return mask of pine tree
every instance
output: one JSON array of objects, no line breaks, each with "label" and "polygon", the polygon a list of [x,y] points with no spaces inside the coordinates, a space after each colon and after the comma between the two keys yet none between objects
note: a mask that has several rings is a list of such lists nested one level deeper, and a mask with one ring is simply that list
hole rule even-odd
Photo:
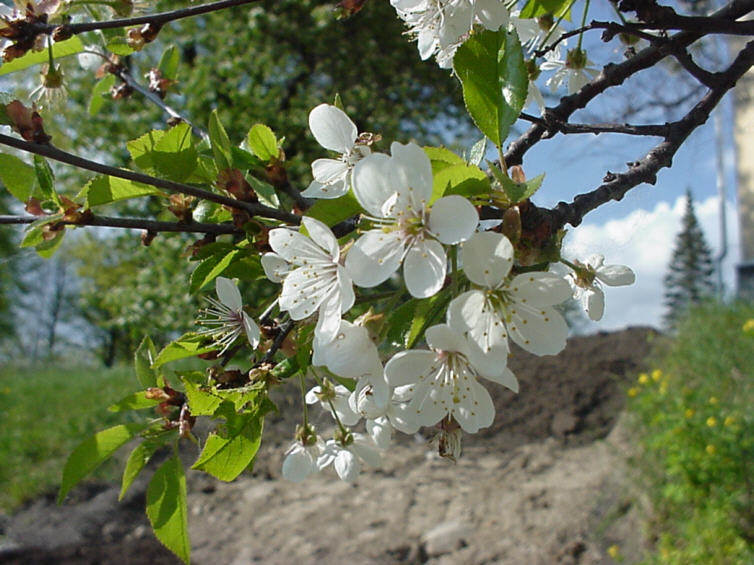
[{"label": "pine tree", "polygon": [[664,279],[666,312],[665,323],[667,327],[673,328],[689,307],[713,295],[715,288],[712,276],[714,269],[711,251],[705,240],[703,232],[695,214],[691,190],[686,191],[686,207],[682,222],[682,228],[676,237],[674,250]]}]

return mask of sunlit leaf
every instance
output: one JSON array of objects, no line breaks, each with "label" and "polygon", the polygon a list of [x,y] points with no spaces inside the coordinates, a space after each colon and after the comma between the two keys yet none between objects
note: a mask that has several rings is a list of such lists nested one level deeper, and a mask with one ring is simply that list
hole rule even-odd
[{"label": "sunlit leaf", "polygon": [[179,458],[175,455],[159,467],[153,476],[147,488],[146,512],[156,536],[165,546],[179,557],[183,562],[188,564],[190,559],[190,546],[188,532],[187,503],[186,482],[183,468]]}]

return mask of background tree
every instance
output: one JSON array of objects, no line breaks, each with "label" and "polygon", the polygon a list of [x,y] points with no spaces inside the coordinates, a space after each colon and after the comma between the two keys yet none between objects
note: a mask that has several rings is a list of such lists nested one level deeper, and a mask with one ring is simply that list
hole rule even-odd
[{"label": "background tree", "polygon": [[713,295],[715,288],[713,280],[714,267],[710,250],[704,238],[704,234],[695,214],[691,190],[686,191],[686,205],[681,230],[677,235],[673,252],[664,281],[665,289],[665,304],[668,310],[665,316],[665,324],[672,329],[690,306],[696,304]]}]

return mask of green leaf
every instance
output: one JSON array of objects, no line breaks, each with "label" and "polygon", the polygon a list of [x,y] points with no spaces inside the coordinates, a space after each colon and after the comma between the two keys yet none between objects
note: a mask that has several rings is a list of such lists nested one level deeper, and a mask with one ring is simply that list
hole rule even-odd
[{"label": "green leaf", "polygon": [[7,154],[0,153],[0,180],[12,195],[19,200],[24,203],[31,197],[36,177],[34,168],[15,156]]},{"label": "green leaf", "polygon": [[90,208],[122,200],[150,195],[156,195],[165,196],[163,193],[154,187],[148,185],[117,177],[105,176],[97,176],[85,185],[78,196],[86,196],[86,205]]},{"label": "green leaf", "polygon": [[213,344],[205,345],[206,338],[194,332],[188,332],[176,340],[170,343],[162,349],[153,363],[153,369],[168,363],[181,359],[207,353],[216,349]]},{"label": "green leaf", "polygon": [[13,122],[7,112],[7,105],[11,103],[15,98],[15,97],[10,94],[6,92],[0,91],[0,124],[9,125]]},{"label": "green leaf", "polygon": [[224,254],[216,254],[203,261],[196,267],[192,273],[190,282],[189,293],[194,294],[209,284],[222,274],[235,259],[240,256],[240,249],[234,249],[229,252]]},{"label": "green leaf", "polygon": [[63,203],[54,188],[54,173],[46,160],[42,157],[38,155],[34,155],[34,166],[39,190],[35,191],[35,195],[42,200],[53,200],[58,206],[62,207]]},{"label": "green leaf", "polygon": [[468,159],[468,164],[470,165],[479,166],[483,159],[486,151],[486,145],[487,141],[486,137],[483,137],[473,145],[470,151]]},{"label": "green leaf", "polygon": [[476,166],[463,163],[449,166],[436,173],[433,177],[433,193],[430,203],[443,196],[453,194],[457,194],[466,197],[482,194],[489,194],[491,187],[487,175]]},{"label": "green leaf", "polygon": [[425,153],[430,159],[433,169],[433,173],[436,172],[436,168],[441,169],[450,165],[461,164],[465,163],[464,159],[452,151],[444,147],[424,147],[423,149]]},{"label": "green leaf", "polygon": [[198,164],[198,154],[193,144],[191,128],[187,123],[183,122],[171,128],[155,143],[151,158],[156,170],[171,180],[182,182],[190,176]]},{"label": "green leaf", "polygon": [[178,456],[174,455],[157,469],[148,486],[147,491],[146,512],[156,536],[165,546],[179,557],[183,562],[188,564],[190,559],[190,546],[188,532],[186,481],[182,465]]},{"label": "green leaf", "polygon": [[240,147],[232,146],[231,148],[233,160],[233,167],[242,170],[252,169],[264,166],[264,163],[257,157],[248,151]]},{"label": "green leaf", "polygon": [[202,389],[199,385],[185,378],[182,380],[184,384],[186,395],[188,399],[190,410],[192,415],[199,416],[204,415],[213,416],[224,400],[222,397],[210,391]]},{"label": "green leaf", "polygon": [[156,145],[164,136],[166,132],[162,130],[153,130],[132,141],[127,142],[126,146],[135,164],[142,170],[151,170],[155,168],[152,158]]},{"label": "green leaf", "polygon": [[389,318],[388,329],[386,339],[389,343],[402,347],[406,347],[406,345],[413,320],[414,319],[417,306],[421,301],[417,299],[409,299],[403,303],[389,314]]},{"label": "green leaf", "polygon": [[180,63],[180,55],[178,50],[175,45],[171,45],[166,48],[161,57],[158,68],[161,72],[163,77],[168,79],[177,80],[179,61]]},{"label": "green leaf", "polygon": [[156,451],[177,435],[177,430],[169,430],[158,436],[144,440],[132,451],[127,460],[123,472],[119,500],[122,500],[132,483],[144,468]]},{"label": "green leaf", "polygon": [[249,175],[247,179],[252,188],[258,196],[260,203],[275,208],[279,208],[280,202],[275,189],[273,186],[254,177]]},{"label": "green leaf", "polygon": [[544,15],[549,14],[556,18],[563,16],[567,19],[570,19],[570,7],[573,0],[528,0],[521,11],[519,18],[536,18]]},{"label": "green leaf", "polygon": [[215,162],[219,171],[225,170],[231,168],[232,156],[231,143],[226,131],[221,123],[217,114],[217,110],[213,110],[209,122],[209,135],[213,154]]},{"label": "green leaf", "polygon": [[353,216],[361,212],[362,208],[351,191],[341,197],[334,199],[320,199],[307,211],[307,215],[319,220],[331,227],[336,224]]},{"label": "green leaf", "polygon": [[124,36],[119,36],[111,38],[106,45],[106,49],[112,53],[122,56],[127,56],[132,54],[136,51],[130,46],[129,46]]},{"label": "green leaf", "polygon": [[276,137],[271,129],[267,126],[263,124],[255,124],[250,130],[247,137],[248,146],[254,155],[264,162],[268,162],[279,158],[279,150]]},{"label": "green leaf", "polygon": [[149,336],[145,336],[136,350],[134,354],[134,369],[137,378],[142,387],[147,388],[161,385],[160,378],[157,371],[151,368],[157,356],[156,347]]},{"label": "green leaf", "polygon": [[221,407],[216,414],[226,418],[224,429],[217,433],[212,433],[207,439],[203,450],[198,459],[191,468],[204,471],[223,481],[232,481],[247,468],[254,458],[261,444],[264,415],[271,408],[263,401],[255,411],[237,414],[232,403],[226,402]]},{"label": "green leaf", "polygon": [[223,276],[230,278],[236,278],[242,280],[250,281],[257,280],[261,278],[266,278],[261,263],[260,255],[253,255],[251,256],[245,256],[233,261],[223,272]]},{"label": "green leaf", "polygon": [[[48,63],[49,59],[48,51],[46,48],[42,51],[29,51],[23,56],[3,64],[0,68],[0,76],[28,68],[35,65],[43,63]],[[52,51],[54,59],[58,59],[79,53],[83,51],[84,47],[78,36],[74,36],[64,41],[56,42],[52,45]]]},{"label": "green leaf", "polygon": [[109,91],[115,83],[116,78],[113,74],[109,74],[95,84],[92,91],[88,107],[88,112],[90,116],[96,115],[109,97]]},{"label": "green leaf", "polygon": [[494,172],[497,179],[501,184],[504,192],[509,199],[511,204],[515,204],[520,202],[529,198],[540,188],[544,178],[544,173],[523,183],[516,183],[509,177],[501,173],[494,164],[490,164],[490,168]]},{"label": "green leaf", "polygon": [[113,412],[119,412],[133,410],[140,410],[150,408],[158,405],[161,401],[154,399],[146,398],[146,391],[138,391],[122,398],[122,399],[108,407],[108,411]]},{"label": "green leaf", "polygon": [[42,242],[35,246],[35,250],[39,256],[45,259],[48,259],[54,255],[62,243],[66,230],[60,230],[54,238]]},{"label": "green leaf", "polygon": [[454,58],[454,69],[462,84],[465,104],[475,124],[497,147],[501,148],[510,127],[517,119],[525,103],[528,87],[528,78],[521,45],[515,32],[502,29],[497,32],[486,30],[471,36],[464,44],[459,47]]},{"label": "green leaf", "polygon": [[70,489],[110,457],[121,447],[147,426],[142,423],[129,423],[115,426],[99,432],[83,442],[71,453],[64,467],[58,499],[58,504],[62,503]]}]

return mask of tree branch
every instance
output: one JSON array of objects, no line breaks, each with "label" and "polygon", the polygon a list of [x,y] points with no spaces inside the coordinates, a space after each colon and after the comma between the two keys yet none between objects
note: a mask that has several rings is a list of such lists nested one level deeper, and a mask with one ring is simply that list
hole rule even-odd
[{"label": "tree branch", "polygon": [[259,1],[260,0],[221,0],[221,1],[149,15],[96,22],[87,22],[59,25],[36,22],[33,29],[37,33],[45,33],[49,34],[59,28],[64,35],[71,34],[77,34],[97,30],[120,28],[148,24],[160,26],[173,21]]},{"label": "tree branch", "polygon": [[245,211],[254,216],[275,219],[291,224],[300,224],[300,216],[259,204],[244,202],[188,185],[102,164],[79,157],[56,148],[50,145],[37,144],[6,135],[0,133],[0,143],[24,151],[42,156],[83,169],[98,173],[146,184],[174,193],[181,193],[227,206],[236,209]]},{"label": "tree branch", "polygon": [[[208,233],[217,235],[228,234],[243,234],[243,231],[230,224],[183,223],[175,222],[165,222],[136,218],[125,218],[91,215],[80,220],[70,220],[60,219],[54,222],[61,225],[92,226],[146,230],[152,232]],[[27,225],[43,219],[45,217],[33,216],[16,216],[0,215],[0,225]]]},{"label": "tree branch", "polygon": [[586,124],[554,122],[548,123],[543,119],[528,114],[522,113],[519,118],[536,124],[540,124],[552,130],[553,128],[557,133],[568,134],[574,134],[591,133],[596,135],[602,133],[615,133],[640,136],[649,136],[666,137],[670,130],[669,124],[658,124],[640,125],[609,123]]},{"label": "tree branch", "polygon": [[657,172],[663,168],[671,166],[673,157],[681,145],[695,129],[706,122],[711,112],[721,99],[754,64],[754,41],[750,41],[741,51],[727,70],[716,75],[717,85],[708,91],[704,97],[680,120],[670,124],[670,131],[664,140],[654,148],[640,161],[632,164],[627,172],[619,174],[608,173],[602,184],[590,192],[577,195],[571,204],[561,202],[551,211],[547,212],[552,230],[558,230],[568,223],[575,227],[579,225],[586,214],[611,200],[620,201],[628,190],[642,183],[655,184]]}]

